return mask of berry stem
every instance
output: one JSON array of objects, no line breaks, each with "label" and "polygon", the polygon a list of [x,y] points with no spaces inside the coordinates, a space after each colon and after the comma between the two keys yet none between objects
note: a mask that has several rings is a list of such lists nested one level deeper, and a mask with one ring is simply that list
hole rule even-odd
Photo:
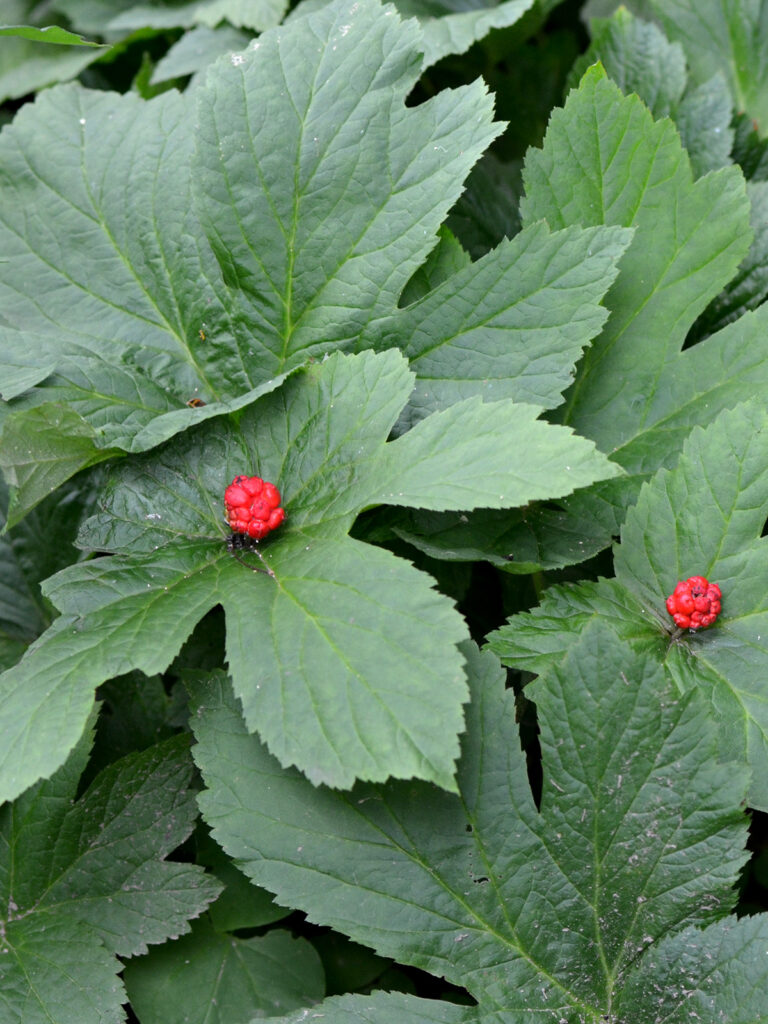
[{"label": "berry stem", "polygon": [[[274,573],[269,569],[262,569],[248,565],[236,552],[232,551],[233,557],[242,565],[251,571],[260,573],[272,576],[274,579]],[[259,555],[260,558],[263,557]]]}]

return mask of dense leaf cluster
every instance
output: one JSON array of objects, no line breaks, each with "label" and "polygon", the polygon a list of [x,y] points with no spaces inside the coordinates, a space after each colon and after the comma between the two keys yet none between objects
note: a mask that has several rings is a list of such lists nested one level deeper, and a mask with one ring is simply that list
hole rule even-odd
[{"label": "dense leaf cluster", "polygon": [[[11,101],[0,140],[0,495],[5,521],[0,547],[0,1009],[3,1024],[101,1024],[105,1022],[249,1024],[258,1019],[467,1024],[633,1024],[767,1021],[768,923],[759,883],[766,855],[749,857],[747,812],[768,813],[768,621],[765,524],[768,516],[768,74],[768,0],[611,0],[428,4],[415,0],[305,0],[289,12],[283,0],[57,0],[46,6],[10,0],[0,31],[0,97]],[[275,483],[287,517],[256,549],[229,546],[223,491],[241,473]],[[696,575],[718,583],[723,611],[708,631],[676,631],[664,603],[678,581]]]}]

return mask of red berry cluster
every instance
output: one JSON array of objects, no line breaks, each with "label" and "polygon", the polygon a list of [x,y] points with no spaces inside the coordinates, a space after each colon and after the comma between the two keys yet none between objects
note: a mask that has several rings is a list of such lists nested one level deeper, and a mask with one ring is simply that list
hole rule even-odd
[{"label": "red berry cluster", "polygon": [[666,600],[667,609],[677,626],[694,630],[708,627],[714,623],[721,609],[721,592],[718,584],[710,583],[702,576],[693,576],[684,581],[678,582],[673,592]]},{"label": "red berry cluster", "polygon": [[255,476],[249,477],[238,475],[226,489],[224,495],[227,518],[230,527],[235,534],[244,534],[255,540],[263,539],[284,521],[285,513],[280,504],[281,498],[278,490],[274,485]]}]

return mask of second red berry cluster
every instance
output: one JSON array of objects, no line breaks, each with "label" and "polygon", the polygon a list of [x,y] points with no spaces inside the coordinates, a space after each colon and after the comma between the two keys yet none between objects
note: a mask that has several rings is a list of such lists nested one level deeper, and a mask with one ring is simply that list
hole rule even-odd
[{"label": "second red berry cluster", "polygon": [[692,576],[684,581],[678,582],[673,592],[666,600],[666,606],[676,625],[681,628],[694,629],[706,628],[714,623],[721,609],[721,592],[719,586],[700,576]]},{"label": "second red berry cluster", "polygon": [[224,496],[227,519],[230,527],[235,534],[244,534],[254,540],[262,539],[283,522],[285,517],[284,509],[280,505],[281,498],[279,491],[273,484],[255,476],[249,477],[239,474],[225,490]]}]

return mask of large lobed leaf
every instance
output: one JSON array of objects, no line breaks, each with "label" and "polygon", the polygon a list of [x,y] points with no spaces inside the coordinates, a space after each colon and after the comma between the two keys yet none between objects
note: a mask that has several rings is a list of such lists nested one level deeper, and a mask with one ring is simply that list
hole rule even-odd
[{"label": "large lobed leaf", "polygon": [[201,913],[220,888],[196,866],[165,861],[166,856],[190,834],[196,813],[193,793],[187,788],[191,771],[187,737],[180,736],[114,763],[98,776],[82,796],[75,800],[79,777],[87,761],[91,737],[88,729],[65,764],[52,778],[33,787],[14,802],[0,806],[0,1017],[10,1024],[102,1024],[123,1021],[124,989],[116,976],[121,967],[114,954],[133,955],[146,951],[147,943],[158,943],[189,930],[188,919]]},{"label": "large lobed leaf", "polygon": [[[768,810],[768,693],[765,682],[768,665],[768,611],[765,588],[766,542],[761,536],[768,513],[768,417],[762,406],[746,404],[721,414],[707,429],[695,428],[685,446],[677,468],[659,471],[641,491],[637,505],[628,513],[614,556],[617,579],[548,590],[539,608],[514,618],[490,637],[490,645],[507,665],[539,671],[565,655],[573,637],[593,618],[608,620],[624,636],[648,652],[673,676],[682,692],[695,689],[706,697],[712,720],[717,722],[721,756],[747,763],[753,772],[749,796],[751,806]],[[677,581],[699,574],[719,584],[724,595],[722,615],[711,629],[677,638],[664,603]]]},{"label": "large lobed leaf", "polygon": [[[350,12],[338,3],[263,36],[256,51],[217,63],[204,89],[186,96],[170,92],[151,102],[71,86],[48,92],[22,111],[4,136],[2,240],[10,261],[3,282],[4,352],[19,349],[15,329],[35,336],[35,361],[54,364],[55,374],[24,403],[63,402],[85,422],[92,448],[143,449],[223,407],[215,403],[250,392],[315,351],[335,347],[354,336],[377,305],[396,304],[399,290],[430,249],[436,229],[459,192],[464,175],[499,129],[491,126],[491,101],[481,84],[446,93],[414,110],[403,104],[418,75],[419,59],[409,28],[368,0]],[[136,441],[143,427],[170,414],[171,423]],[[193,397],[210,403],[205,410],[184,408]],[[361,50],[383,54],[371,63],[358,60]]]},{"label": "large lobed leaf", "polygon": [[79,468],[156,445],[191,425],[248,404],[277,385],[284,372],[333,349],[400,347],[411,355],[427,383],[411,419],[474,393],[556,405],[579,356],[608,316],[599,304],[631,235],[617,227],[551,233],[541,224],[460,272],[412,307],[399,309],[401,294],[437,242],[437,232],[473,163],[502,128],[492,122],[492,100],[482,82],[441,93],[418,107],[404,104],[420,72],[419,31],[373,0],[349,7],[339,0],[262,35],[248,51],[218,60],[202,86],[183,95],[171,91],[151,101],[70,86],[49,91],[24,108],[4,133],[0,242],[10,258],[1,288],[4,322],[0,340],[0,368],[10,412],[5,418],[0,465],[13,489],[10,524]]},{"label": "large lobed leaf", "polygon": [[[420,421],[410,432],[384,443],[415,382],[404,358],[393,350],[382,354],[336,355],[296,373],[279,389],[237,416],[222,417],[174,440],[156,455],[134,459],[113,477],[101,511],[81,530],[80,543],[91,550],[120,552],[66,568],[47,582],[43,590],[62,614],[16,666],[0,677],[0,792],[8,799],[59,765],[81,732],[97,684],[136,668],[148,674],[164,671],[197,622],[212,606],[223,604],[227,620],[227,658],[247,722],[283,762],[300,766],[314,782],[346,787],[357,778],[424,777],[451,789],[466,692],[462,658],[456,646],[467,630],[449,600],[432,589],[433,580],[387,551],[346,536],[356,515],[367,506],[390,504],[441,509],[472,504],[504,508],[579,487],[617,470],[594,446],[565,428],[540,422],[533,406],[469,399]],[[244,553],[237,562],[228,552],[220,504],[225,486],[240,472],[257,473],[280,487],[288,522],[255,554]]]},{"label": "large lobed leaf", "polygon": [[[533,803],[514,718],[514,699],[494,658],[466,649],[471,690],[456,796],[419,782],[356,786],[349,794],[314,788],[294,770],[284,769],[244,727],[231,688],[220,672],[192,685],[195,756],[206,786],[199,803],[215,837],[254,880],[276,892],[279,898],[385,954],[466,987],[478,1006],[465,1008],[382,994],[328,1001],[316,1010],[328,1021],[432,1020],[513,1024],[536,1020],[580,1022],[659,1019],[643,1014],[651,969],[673,972],[675,959],[686,949],[680,984],[654,989],[653,1012],[680,1021],[681,987],[715,1018],[746,968],[738,961],[748,944],[764,950],[768,932],[765,917],[739,924],[726,916],[735,899],[733,884],[744,859],[745,819],[738,806],[747,788],[746,768],[718,762],[716,730],[698,693],[681,700],[652,658],[635,653],[605,626],[595,625],[571,648],[565,661],[536,684],[544,765],[544,789],[540,812]],[[759,983],[743,992],[742,1019],[761,1008]],[[721,991],[713,979],[724,974],[731,980]]]},{"label": "large lobed leaf", "polygon": [[[626,470],[626,475],[559,502],[561,516],[549,508],[528,510],[525,520],[503,526],[492,516],[470,517],[462,539],[455,520],[415,517],[406,525],[407,538],[432,553],[486,550],[497,564],[528,571],[536,563],[548,569],[584,558],[609,545],[642,483],[661,465],[673,466],[690,429],[768,386],[768,306],[749,312],[697,344],[682,349],[695,319],[731,279],[750,244],[749,203],[740,169],[730,165],[694,181],[690,163],[671,120],[655,121],[638,96],[624,97],[598,65],[587,72],[580,85],[552,115],[542,149],[528,152],[523,173],[526,192],[521,205],[525,233],[542,219],[559,231],[578,225],[620,225],[635,229],[633,238],[621,261],[619,274],[604,299],[612,315],[586,352],[564,402],[550,414],[590,438]],[[574,546],[573,537],[581,533],[584,544]]]}]

